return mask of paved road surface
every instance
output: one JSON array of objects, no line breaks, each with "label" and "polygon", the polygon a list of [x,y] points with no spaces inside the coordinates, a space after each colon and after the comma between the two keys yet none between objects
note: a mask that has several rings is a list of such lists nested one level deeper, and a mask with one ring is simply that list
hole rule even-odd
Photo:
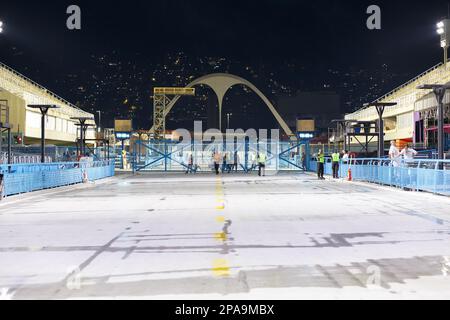
[{"label": "paved road surface", "polygon": [[77,186],[35,193],[8,199],[0,204],[0,298],[29,299],[135,298],[142,299],[300,299],[321,298],[325,299],[366,298],[450,298],[450,199],[429,194],[405,192],[373,185],[330,181],[318,181],[308,175],[282,175],[263,178],[243,175],[218,177],[207,175],[192,176],[151,174],[135,176],[122,175],[97,184]]}]

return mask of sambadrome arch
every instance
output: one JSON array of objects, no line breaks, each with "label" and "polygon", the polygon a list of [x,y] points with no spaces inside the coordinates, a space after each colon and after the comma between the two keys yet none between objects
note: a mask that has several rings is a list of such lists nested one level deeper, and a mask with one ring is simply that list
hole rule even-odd
[{"label": "sambadrome arch", "polygon": [[[292,139],[296,139],[296,137],[270,101],[258,88],[248,81],[240,77],[234,75],[221,73],[212,74],[199,78],[188,85],[187,88],[192,88],[199,85],[205,85],[211,88],[218,98],[219,112],[220,117],[219,122],[220,129],[222,129],[222,110],[224,98],[228,91],[235,85],[245,85],[259,96],[272,113],[279,124],[286,134]],[[167,105],[164,115],[166,118],[181,97],[177,96]],[[153,133],[154,128],[150,129]]]}]

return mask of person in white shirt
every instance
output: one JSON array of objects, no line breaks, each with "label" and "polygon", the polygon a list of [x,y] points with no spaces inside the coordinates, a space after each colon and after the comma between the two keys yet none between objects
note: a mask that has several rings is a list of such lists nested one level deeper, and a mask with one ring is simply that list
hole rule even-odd
[{"label": "person in white shirt", "polygon": [[398,167],[399,165],[399,161],[400,154],[399,150],[396,146],[396,142],[395,141],[391,141],[391,146],[389,150],[389,160],[390,158],[394,167]]},{"label": "person in white shirt", "polygon": [[349,158],[349,154],[347,150],[343,150],[342,154],[343,154],[342,158],[342,162],[345,164],[348,163]]},{"label": "person in white shirt", "polygon": [[400,153],[400,155],[404,157],[405,160],[413,160],[414,158],[418,153],[417,151],[411,148],[407,145]]}]

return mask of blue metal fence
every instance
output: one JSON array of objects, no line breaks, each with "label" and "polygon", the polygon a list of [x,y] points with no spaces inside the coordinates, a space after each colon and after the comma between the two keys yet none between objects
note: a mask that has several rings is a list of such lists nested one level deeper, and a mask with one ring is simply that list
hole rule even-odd
[{"label": "blue metal fence", "polygon": [[[424,191],[450,196],[450,160],[402,160],[392,161],[388,159],[353,159],[352,161],[340,164],[339,175],[342,178],[346,178],[348,174],[349,169],[351,169],[353,181],[362,181],[417,191]],[[331,159],[327,159],[325,166],[325,175],[332,175],[332,166]],[[311,161],[310,170],[317,172],[317,161]]]},{"label": "blue metal fence", "polygon": [[4,196],[14,195],[29,192],[46,189],[82,183],[86,177],[88,181],[93,181],[113,176],[114,174],[114,161],[106,161],[84,162],[46,163],[47,164],[26,164],[0,165],[0,172],[3,176],[4,191],[3,192]]},{"label": "blue metal fence", "polygon": [[134,145],[131,157],[129,159],[135,172],[153,171],[166,172],[181,172],[187,170],[189,161],[191,157],[198,172],[211,172],[213,167],[213,153],[218,152],[222,157],[226,156],[227,165],[237,165],[238,171],[247,173],[253,171],[257,166],[257,154],[262,151],[267,155],[266,168],[267,171],[301,171],[307,162],[303,163],[303,154],[309,154],[309,144],[306,142],[292,142],[266,141],[258,143],[252,143],[248,141],[239,141],[228,145],[224,143],[197,143],[153,142],[137,141]]}]

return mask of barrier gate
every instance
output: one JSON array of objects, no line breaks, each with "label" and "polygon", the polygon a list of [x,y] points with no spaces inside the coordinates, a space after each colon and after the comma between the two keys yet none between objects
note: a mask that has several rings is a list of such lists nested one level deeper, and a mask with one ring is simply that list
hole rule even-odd
[{"label": "barrier gate", "polygon": [[132,157],[132,166],[134,172],[144,172],[148,171],[161,172],[183,172],[188,170],[188,164],[192,155],[195,172],[213,172],[213,156],[215,152],[220,152],[222,160],[226,155],[226,161],[227,165],[236,165],[232,170],[246,173],[257,170],[257,156],[259,151],[264,152],[267,156],[266,167],[266,171],[303,171],[308,169],[309,163],[309,144],[306,142],[275,142],[253,143],[247,141],[243,142],[236,142],[231,147],[224,144],[212,143],[192,143],[156,142],[138,141],[133,146]]}]

